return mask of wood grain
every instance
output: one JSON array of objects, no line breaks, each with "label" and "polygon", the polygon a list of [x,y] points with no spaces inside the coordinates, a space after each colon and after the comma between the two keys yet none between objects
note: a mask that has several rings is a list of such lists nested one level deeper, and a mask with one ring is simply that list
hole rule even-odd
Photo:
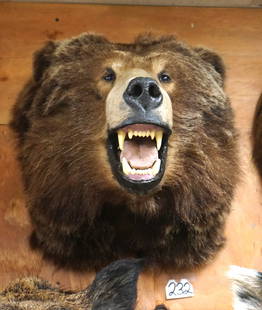
[{"label": "wood grain", "polygon": [[[0,124],[6,124],[10,118],[10,108],[13,104],[21,86],[30,74],[32,53],[37,49],[47,40],[60,39],[76,35],[82,32],[93,31],[104,34],[110,39],[117,41],[127,42],[131,40],[140,32],[151,31],[162,33],[176,33],[178,37],[194,45],[204,45],[214,49],[222,55],[228,67],[228,85],[231,85],[230,92],[233,103],[237,105],[237,112],[247,96],[255,99],[261,90],[262,80],[261,76],[262,68],[261,56],[262,52],[262,9],[228,9],[164,7],[118,6],[55,4],[11,3],[0,3],[0,120]],[[245,98],[239,95],[239,91],[244,92]],[[238,84],[243,82],[244,87]]]},{"label": "wood grain", "polygon": [[[176,33],[178,37],[193,45],[203,45],[214,49],[222,55],[227,67],[227,92],[230,96],[235,113],[240,136],[240,156],[243,173],[241,183],[239,184],[226,229],[228,241],[226,246],[208,267],[188,274],[175,274],[172,270],[162,271],[153,268],[139,278],[139,287],[137,309],[153,309],[156,304],[165,303],[170,309],[189,310],[226,310],[231,309],[231,294],[225,273],[229,265],[234,264],[262,270],[261,246],[262,242],[262,197],[261,182],[251,160],[251,150],[250,135],[255,105],[262,88],[262,9],[236,9],[148,7],[43,4],[21,3],[0,3],[0,125],[0,153],[0,287],[4,287],[8,281],[19,276],[31,274],[38,275],[50,280],[54,285],[58,283],[64,288],[81,289],[90,282],[94,275],[90,273],[79,274],[63,270],[58,270],[48,262],[44,261],[39,253],[33,252],[28,248],[28,238],[31,228],[27,213],[19,168],[15,159],[14,140],[10,131],[6,125],[10,118],[10,111],[19,90],[30,74],[32,53],[42,45],[44,41],[69,37],[85,31],[93,31],[104,34],[110,39],[117,41],[128,42],[141,32],[150,30],[163,33]],[[193,283],[196,293],[194,298],[165,302],[164,289],[167,280],[173,278],[178,279],[185,276]]]},{"label": "wood grain", "polygon": [[[135,5],[145,5],[178,6],[189,6],[212,7],[258,7],[262,4],[260,0],[218,0],[220,1],[214,0],[56,0],[55,3],[78,3],[101,4],[117,4],[124,5],[122,4]],[[37,0],[34,2],[42,2],[46,3],[51,2],[52,4],[55,0]],[[9,0],[9,2],[24,2],[24,0]]]}]

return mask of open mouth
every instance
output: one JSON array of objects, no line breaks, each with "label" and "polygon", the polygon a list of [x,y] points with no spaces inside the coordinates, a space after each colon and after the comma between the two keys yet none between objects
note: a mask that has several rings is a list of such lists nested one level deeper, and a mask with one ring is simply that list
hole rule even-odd
[{"label": "open mouth", "polygon": [[164,173],[167,151],[167,147],[168,137],[171,131],[168,128],[153,124],[132,124],[109,131],[108,142],[108,147],[109,157],[113,172],[120,184],[133,192],[144,193],[156,186],[160,181]]}]

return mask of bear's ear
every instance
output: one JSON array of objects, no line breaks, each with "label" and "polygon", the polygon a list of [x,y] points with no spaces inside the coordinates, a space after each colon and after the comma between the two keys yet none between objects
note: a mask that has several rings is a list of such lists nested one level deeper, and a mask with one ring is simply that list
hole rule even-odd
[{"label": "bear's ear", "polygon": [[224,63],[222,59],[219,55],[212,51],[205,48],[199,47],[195,48],[194,47],[194,51],[201,57],[201,59],[208,63],[212,65],[215,70],[219,73],[223,81],[225,78],[225,67]]},{"label": "bear's ear", "polygon": [[36,52],[35,52],[34,56],[33,67],[33,77],[36,82],[40,80],[41,79],[43,74],[48,67],[50,66],[52,57],[57,45],[56,44],[55,42],[51,41],[50,41],[46,43],[45,46]]}]

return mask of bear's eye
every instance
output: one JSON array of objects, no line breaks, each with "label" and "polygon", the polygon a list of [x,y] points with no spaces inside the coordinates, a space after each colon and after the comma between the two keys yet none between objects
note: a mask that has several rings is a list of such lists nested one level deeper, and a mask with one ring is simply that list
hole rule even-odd
[{"label": "bear's eye", "polygon": [[158,78],[160,82],[167,83],[171,81],[171,77],[167,74],[163,72],[162,72],[158,74]]},{"label": "bear's eye", "polygon": [[116,75],[114,71],[111,69],[107,69],[107,71],[103,77],[104,80],[110,82],[115,80],[116,79]]}]

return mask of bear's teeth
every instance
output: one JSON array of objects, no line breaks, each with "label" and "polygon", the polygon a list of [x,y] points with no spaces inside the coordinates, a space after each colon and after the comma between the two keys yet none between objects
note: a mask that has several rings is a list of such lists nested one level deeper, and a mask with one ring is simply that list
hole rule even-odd
[{"label": "bear's teeth", "polygon": [[124,157],[123,156],[122,162],[122,166],[124,174],[126,175],[130,174],[132,169],[129,164],[126,158]]},{"label": "bear's teeth", "polygon": [[163,132],[161,131],[157,131],[156,134],[156,138],[157,150],[159,151],[161,147],[162,143]]},{"label": "bear's teeth", "polygon": [[120,130],[118,132],[118,140],[119,148],[122,152],[124,148],[124,144],[126,133],[124,131]]},{"label": "bear's teeth", "polygon": [[154,140],[155,136],[155,132],[153,131],[151,131],[150,134],[151,140]]},{"label": "bear's teeth", "polygon": [[124,143],[126,135],[127,134],[129,139],[131,140],[133,137],[134,136],[143,137],[148,137],[150,136],[152,140],[156,139],[156,144],[158,152],[161,148],[163,136],[163,131],[128,131],[128,133],[122,130],[118,130],[117,135],[118,133],[118,140],[119,148],[122,152],[124,148]]},{"label": "bear's teeth", "polygon": [[160,169],[161,161],[160,159],[157,159],[154,164],[152,168],[151,169],[153,173],[151,174],[156,175],[157,175]]},{"label": "bear's teeth", "polygon": [[157,159],[152,167],[153,168],[143,169],[138,169],[132,168],[125,157],[123,157],[122,160],[122,165],[123,173],[126,175],[150,175],[154,176],[158,174],[160,169],[161,161],[160,159]]},{"label": "bear's teeth", "polygon": [[129,131],[128,134],[129,139],[131,140],[133,136],[133,131]]}]

